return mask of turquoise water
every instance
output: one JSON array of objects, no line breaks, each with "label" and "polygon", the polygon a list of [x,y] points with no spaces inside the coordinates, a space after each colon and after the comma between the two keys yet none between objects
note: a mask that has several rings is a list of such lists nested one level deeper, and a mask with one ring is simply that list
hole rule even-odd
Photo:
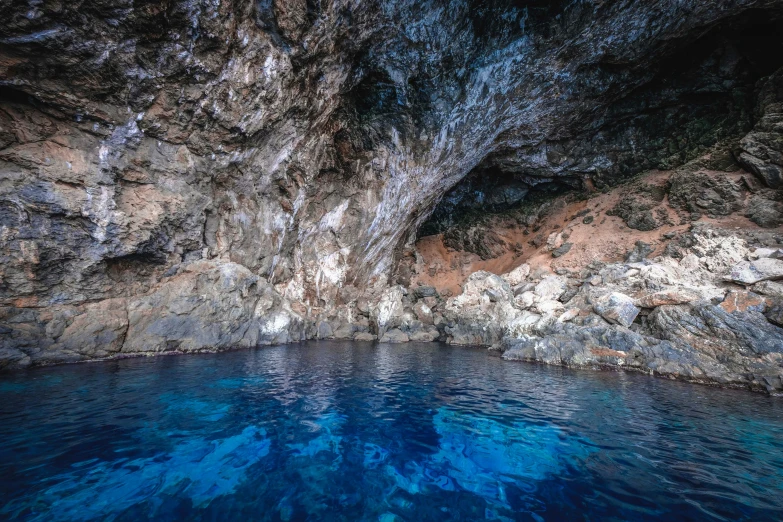
[{"label": "turquoise water", "polygon": [[783,520],[783,400],[739,391],[723,390],[622,373],[580,371],[500,361],[482,350],[430,345],[380,345],[334,342],[297,345],[211,355],[175,356],[53,367],[0,376],[0,519],[55,521],[86,520],[535,520]]}]

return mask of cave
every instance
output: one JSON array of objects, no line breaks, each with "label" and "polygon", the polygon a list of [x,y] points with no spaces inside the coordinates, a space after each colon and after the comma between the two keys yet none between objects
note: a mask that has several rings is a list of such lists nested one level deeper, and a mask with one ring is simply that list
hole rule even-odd
[{"label": "cave", "polygon": [[130,520],[509,520],[779,521],[783,512],[782,398],[783,394],[783,0],[54,0],[0,0],[0,460],[0,519],[17,521]]},{"label": "cave", "polygon": [[[727,2],[455,1],[374,0],[355,5],[323,0],[261,0],[240,5],[173,0],[126,9],[110,3],[85,7],[44,3],[28,8],[13,4],[0,28],[0,237],[0,300],[5,336],[0,366],[12,368],[156,352],[215,350],[317,339],[422,340],[495,346],[514,336],[549,338],[544,324],[510,327],[535,313],[550,319],[572,300],[582,315],[555,324],[618,324],[601,314],[592,294],[614,288],[607,266],[705,258],[708,269],[725,271],[701,285],[704,302],[716,306],[727,279],[745,277],[741,262],[758,262],[752,249],[776,249],[783,218],[780,118],[783,8],[779,0]],[[489,319],[468,310],[475,277],[507,277],[513,296],[498,330],[471,330]],[[663,343],[663,311],[642,307],[632,324],[639,334]],[[762,330],[779,322],[771,289],[763,285],[765,307],[753,310]],[[549,273],[570,288],[554,299],[533,290]],[[719,255],[703,246],[725,235],[736,250]],[[683,323],[696,312],[690,308],[673,322]],[[668,283],[647,282],[642,287],[667,289]],[[68,330],[75,320],[95,327]],[[594,292],[575,284],[595,282]]]},{"label": "cave", "polygon": [[[668,52],[653,63],[644,64],[651,73],[634,88],[617,94],[599,111],[576,122],[557,137],[520,150],[503,146],[489,154],[441,197],[417,232],[418,238],[478,223],[483,215],[509,210],[522,205],[529,190],[542,182],[544,186],[585,191],[619,184],[644,171],[675,169],[717,145],[738,155],[737,143],[757,122],[758,82],[783,66],[783,41],[776,37],[783,29],[783,16],[779,10],[749,9],[741,15],[712,27],[695,37],[683,38],[669,44]],[[625,63],[601,62],[587,66],[596,74],[628,74]],[[532,161],[523,157],[537,152],[543,159]]]}]

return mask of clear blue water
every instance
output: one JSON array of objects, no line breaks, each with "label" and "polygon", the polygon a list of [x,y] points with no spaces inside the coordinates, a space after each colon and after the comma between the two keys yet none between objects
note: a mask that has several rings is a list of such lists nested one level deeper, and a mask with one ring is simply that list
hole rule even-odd
[{"label": "clear blue water", "polygon": [[501,361],[480,350],[431,345],[379,345],[348,343],[314,343],[212,355],[178,356],[53,367],[0,376],[0,518],[14,520],[381,520],[571,520],[783,520],[783,400],[739,391],[723,390],[622,373],[578,371]]}]

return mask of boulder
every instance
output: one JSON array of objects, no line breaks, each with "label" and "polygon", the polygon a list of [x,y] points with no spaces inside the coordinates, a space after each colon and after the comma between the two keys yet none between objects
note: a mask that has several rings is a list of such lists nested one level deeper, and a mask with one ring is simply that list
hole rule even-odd
[{"label": "boulder", "polygon": [[4,347],[0,346],[0,370],[14,370],[29,367],[32,363],[31,357],[21,350],[19,349],[8,347]]},{"label": "boulder", "polygon": [[429,325],[433,324],[433,314],[431,308],[423,302],[417,302],[413,307],[413,311],[417,318],[421,323]]},{"label": "boulder", "polygon": [[533,307],[534,311],[544,315],[552,314],[564,310],[564,305],[559,301],[552,299],[540,299]]},{"label": "boulder", "polygon": [[533,306],[536,301],[538,297],[535,293],[531,291],[527,291],[515,297],[515,303],[522,309],[527,309]]},{"label": "boulder", "polygon": [[568,322],[574,319],[579,316],[580,309],[576,308],[571,308],[560,315],[557,320],[560,323]]},{"label": "boulder", "polygon": [[[738,158],[743,167],[757,175],[769,188],[779,188],[783,187],[783,166],[771,162],[743,151]],[[743,145],[748,148],[763,149],[761,146],[757,146],[757,142],[752,141],[748,138],[743,140]]]},{"label": "boulder", "polygon": [[561,257],[569,252],[573,245],[571,242],[565,242],[560,247],[556,248],[552,251],[552,257],[557,258]]},{"label": "boulder", "polygon": [[379,341],[382,343],[404,343],[410,340],[408,335],[404,332],[396,328],[386,331]]},{"label": "boulder", "polygon": [[783,297],[783,284],[777,282],[771,281],[763,281],[753,285],[751,288],[753,292],[764,295],[768,296],[777,297]]},{"label": "boulder", "polygon": [[495,303],[503,300],[505,296],[502,292],[496,289],[492,288],[488,288],[483,290],[483,295],[488,298],[490,302]]},{"label": "boulder", "polygon": [[618,292],[613,292],[590,299],[596,313],[611,323],[619,324],[628,328],[633,323],[640,311],[640,309],[634,305],[634,300],[626,295]]},{"label": "boulder", "polygon": [[383,337],[385,332],[389,329],[400,325],[402,321],[402,317],[404,313],[404,306],[402,301],[404,294],[404,289],[400,286],[395,286],[387,289],[383,292],[377,304],[371,309],[370,316],[371,320],[375,325],[379,337]]},{"label": "boulder", "polygon": [[634,249],[627,255],[626,260],[627,263],[637,263],[645,260],[655,249],[649,244],[642,241],[636,241]]},{"label": "boulder", "polygon": [[183,268],[177,275],[166,280],[151,293],[128,302],[128,329],[121,353],[147,353],[151,352],[219,350],[298,341],[304,338],[303,320],[289,308],[287,302],[267,283],[240,264],[199,260]]},{"label": "boulder", "polygon": [[492,346],[498,344],[504,337],[506,333],[506,328],[496,324],[463,321],[451,326],[447,326],[445,329],[448,344],[461,345],[486,346]]},{"label": "boulder", "polygon": [[753,260],[761,258],[783,259],[783,249],[779,248],[757,248],[751,253],[749,257]]},{"label": "boulder", "polygon": [[502,276],[512,287],[516,287],[521,284],[526,280],[530,273],[530,266],[527,264],[522,264],[510,272],[505,274]]},{"label": "boulder", "polygon": [[317,335],[316,333],[318,339],[329,339],[334,337],[334,333],[332,327],[328,321],[320,321],[317,326]]},{"label": "boulder", "polygon": [[750,311],[763,312],[766,307],[766,302],[764,298],[755,293],[743,290],[730,290],[719,306],[729,313]]},{"label": "boulder", "polygon": [[424,297],[422,300],[426,305],[432,309],[434,309],[439,303],[438,298],[436,297]]},{"label": "boulder", "polygon": [[567,289],[567,284],[564,278],[557,276],[548,276],[543,278],[541,282],[537,284],[534,290],[535,294],[542,299],[558,299]]},{"label": "boulder", "polygon": [[332,338],[344,340],[345,339],[353,339],[355,333],[359,331],[366,331],[366,328],[362,328],[357,325],[344,321],[338,320],[330,324],[333,331]]},{"label": "boulder", "polygon": [[546,249],[549,251],[553,251],[557,249],[562,246],[564,241],[563,238],[563,234],[555,232],[549,235],[546,242]]},{"label": "boulder", "polygon": [[514,295],[517,296],[529,291],[534,291],[536,284],[531,282],[527,282],[518,285],[513,288]]},{"label": "boulder", "polygon": [[478,271],[470,275],[463,286],[463,293],[455,299],[463,297],[469,299],[475,299],[485,295],[485,291],[492,291],[498,300],[511,300],[513,297],[513,292],[509,284],[501,277],[485,271]]},{"label": "boulder", "polygon": [[783,298],[779,297],[771,298],[771,302],[769,308],[765,314],[768,321],[779,327],[783,327]]},{"label": "boulder", "polygon": [[592,286],[598,286],[602,284],[603,280],[602,276],[598,275],[591,275],[591,276],[587,278],[586,283],[590,284]]},{"label": "boulder", "polygon": [[662,306],[655,309],[648,317],[650,332],[658,338],[669,340],[685,351],[695,354],[704,354],[716,361],[736,364],[739,372],[744,371],[750,365],[776,366],[780,369],[779,363],[773,357],[765,361],[758,359],[768,354],[783,354],[783,330],[773,325],[760,313],[751,311],[730,313],[720,306],[703,303],[690,305]]},{"label": "boulder", "polygon": [[772,198],[768,197],[764,197],[763,193],[753,195],[750,199],[745,214],[751,221],[764,228],[775,228],[783,224],[783,203],[776,201]]},{"label": "boulder", "polygon": [[409,340],[413,342],[432,342],[438,339],[440,335],[440,332],[434,326],[426,325],[421,328],[408,332]]},{"label": "boulder", "polygon": [[416,287],[413,291],[416,297],[420,299],[425,298],[433,297],[437,297],[438,293],[435,287],[426,285]]},{"label": "boulder", "polygon": [[734,266],[731,270],[730,275],[730,279],[738,283],[745,284],[753,284],[761,281],[783,279],[783,260],[764,257],[753,261],[744,261]]}]

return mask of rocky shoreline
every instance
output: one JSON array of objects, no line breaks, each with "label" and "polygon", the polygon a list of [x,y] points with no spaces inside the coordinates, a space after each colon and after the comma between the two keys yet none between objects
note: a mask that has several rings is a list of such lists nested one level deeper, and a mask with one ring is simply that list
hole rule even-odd
[{"label": "rocky shoreline", "polygon": [[[318,339],[347,339],[388,343],[441,341],[456,345],[483,346],[507,360],[519,360],[575,367],[629,370],[698,383],[780,394],[783,388],[783,282],[783,248],[753,246],[735,230],[723,229],[698,221],[688,231],[670,238],[662,255],[646,258],[655,249],[639,241],[624,262],[595,261],[578,270],[523,264],[502,276],[479,270],[466,277],[460,295],[449,297],[428,285],[382,287],[374,297],[359,296],[342,309],[349,315],[315,319],[300,313],[269,284],[240,265],[199,261],[181,265],[170,272],[149,295],[133,299],[112,299],[78,307],[42,310],[24,309],[9,322],[18,328],[5,330],[3,359],[5,368],[160,354],[209,352]],[[564,232],[554,232],[544,249],[555,255]],[[748,237],[773,241],[780,236],[768,233]]]},{"label": "rocky shoreline", "polygon": [[157,4],[94,0],[89,10],[72,3],[10,3],[0,26],[0,370],[138,355],[216,351],[319,339],[392,342],[431,341],[483,346],[506,358],[575,366],[622,368],[701,382],[779,393],[783,387],[783,258],[783,42],[783,0],[655,0],[648,2],[486,2],[413,0],[268,0],[257,2],[178,0]]},{"label": "rocky shoreline", "polygon": [[420,340],[429,335],[454,344],[488,346],[508,360],[522,360],[569,366],[626,369],[695,382],[778,393],[783,389],[783,316],[783,285],[774,281],[783,271],[783,249],[750,249],[735,236],[725,236],[707,227],[697,227],[690,233],[697,248],[712,252],[710,259],[689,251],[679,260],[666,256],[630,263],[597,263],[578,272],[558,275],[541,270],[531,275],[528,264],[502,276],[477,271],[466,280],[463,293],[435,306],[436,312],[413,296],[432,293],[428,287],[405,294],[402,288],[389,290],[379,312],[382,341]]}]

